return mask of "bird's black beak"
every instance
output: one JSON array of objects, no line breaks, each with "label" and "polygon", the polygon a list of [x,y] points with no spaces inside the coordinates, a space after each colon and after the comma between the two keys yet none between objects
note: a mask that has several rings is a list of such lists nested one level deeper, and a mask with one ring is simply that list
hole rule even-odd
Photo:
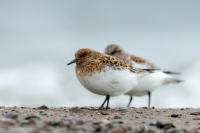
[{"label": "bird's black beak", "polygon": [[75,59],[73,60],[66,65],[70,65],[77,62],[77,59]]}]

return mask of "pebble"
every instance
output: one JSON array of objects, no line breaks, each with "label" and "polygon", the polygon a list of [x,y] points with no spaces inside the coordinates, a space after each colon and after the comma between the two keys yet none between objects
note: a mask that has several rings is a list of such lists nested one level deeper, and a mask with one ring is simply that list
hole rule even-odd
[{"label": "pebble", "polygon": [[182,116],[182,114],[173,114],[169,117],[176,118],[181,118]]},{"label": "pebble", "polygon": [[122,117],[118,116],[114,116],[113,120],[114,119],[122,119]]},{"label": "pebble", "polygon": [[174,128],[176,127],[172,124],[174,123],[163,123],[159,121],[155,122],[157,123],[150,123],[150,126],[154,126],[160,129],[167,129]]},{"label": "pebble", "polygon": [[196,117],[194,118],[192,119],[194,120],[200,120],[200,117]]},{"label": "pebble", "polygon": [[13,112],[9,112],[5,114],[5,117],[11,119],[17,119],[18,118],[18,114],[17,113],[12,111]]},{"label": "pebble", "polygon": [[105,111],[100,111],[100,114],[103,115],[109,115],[109,113]]},{"label": "pebble", "polygon": [[48,121],[46,124],[49,126],[56,127],[60,127],[64,126],[63,122],[61,121]]},{"label": "pebble", "polygon": [[69,111],[75,113],[81,113],[83,111],[78,107],[72,107],[74,108],[70,108]]},{"label": "pebble", "polygon": [[45,105],[43,105],[39,107],[36,109],[44,110],[48,110],[49,108]]},{"label": "pebble", "polygon": [[38,119],[40,119],[40,117],[36,115],[30,115],[28,116],[27,116],[23,119],[27,120]]},{"label": "pebble", "polygon": [[77,123],[78,125],[82,125],[86,123],[82,120],[78,120]]},{"label": "pebble", "polygon": [[109,124],[110,122],[110,121],[106,119],[102,119],[101,122],[105,124]]},{"label": "pebble", "polygon": [[192,112],[194,113],[190,113],[190,115],[200,115],[200,112]]},{"label": "pebble", "polygon": [[124,113],[128,112],[128,108],[120,108],[116,110],[119,111],[123,113]]}]

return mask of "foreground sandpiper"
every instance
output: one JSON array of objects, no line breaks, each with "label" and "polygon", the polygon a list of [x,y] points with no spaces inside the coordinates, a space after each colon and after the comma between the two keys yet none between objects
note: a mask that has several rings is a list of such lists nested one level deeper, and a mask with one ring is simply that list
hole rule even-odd
[{"label": "foreground sandpiper", "polygon": [[75,55],[75,59],[71,61],[71,62],[67,64],[70,65],[74,63],[76,63],[76,74],[78,79],[83,86],[90,91],[96,94],[106,96],[106,98],[102,104],[99,109],[102,109],[107,102],[106,109],[110,108],[109,107],[109,104],[110,96],[118,96],[128,92],[134,87],[137,85],[137,76],[136,71],[131,65],[120,59],[112,56],[106,55],[102,53],[92,50],[88,48],[83,48],[79,50],[78,50]]},{"label": "foreground sandpiper", "polygon": [[163,85],[174,83],[178,83],[182,82],[181,80],[174,78],[173,74],[178,74],[178,73],[170,71],[166,71],[162,70],[155,65],[149,61],[142,57],[137,56],[128,54],[121,48],[117,45],[115,44],[111,44],[106,47],[105,52],[106,54],[114,56],[124,60],[136,68],[148,69],[152,70],[151,69],[154,71],[149,71],[149,73],[145,72],[138,73],[138,85],[128,92],[125,94],[130,96],[130,98],[129,102],[127,106],[130,107],[133,97],[134,96],[141,96],[148,95],[148,106],[150,109],[151,101],[151,92],[157,88]]}]

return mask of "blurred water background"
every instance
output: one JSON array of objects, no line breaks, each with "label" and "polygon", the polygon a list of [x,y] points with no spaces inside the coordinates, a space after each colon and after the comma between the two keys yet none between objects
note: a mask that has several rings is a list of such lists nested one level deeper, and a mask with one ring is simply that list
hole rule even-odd
[{"label": "blurred water background", "polygon": [[[123,1],[119,0],[102,0],[100,1],[88,0],[18,0],[1,0],[0,3],[0,98],[0,105],[5,106],[38,106],[44,104],[51,106],[99,106],[105,97],[95,95],[89,92],[81,86],[77,79],[74,71],[75,65],[67,66],[66,64],[73,59],[75,51],[80,48],[87,47],[100,51],[104,51],[106,44],[115,43],[121,45],[127,52],[143,56],[152,61],[162,68],[182,72],[181,78],[185,80],[184,84],[164,86],[153,93],[152,105],[158,107],[200,107],[200,43],[200,1],[169,0],[167,1],[162,0],[142,1],[127,0]],[[123,107],[127,104],[128,100],[127,96],[112,97],[111,106]],[[139,107],[147,105],[147,97],[134,98],[133,106]]]}]

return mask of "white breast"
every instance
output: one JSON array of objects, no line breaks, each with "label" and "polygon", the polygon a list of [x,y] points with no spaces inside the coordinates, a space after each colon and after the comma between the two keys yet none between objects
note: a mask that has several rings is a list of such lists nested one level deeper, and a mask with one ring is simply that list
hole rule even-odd
[{"label": "white breast", "polygon": [[95,73],[91,75],[81,76],[77,76],[81,84],[90,91],[96,94],[102,95],[106,95],[115,96],[121,95],[129,91],[135,86],[137,85],[137,78],[136,74],[131,72],[128,70],[114,70],[111,68],[107,68],[105,72]]}]

